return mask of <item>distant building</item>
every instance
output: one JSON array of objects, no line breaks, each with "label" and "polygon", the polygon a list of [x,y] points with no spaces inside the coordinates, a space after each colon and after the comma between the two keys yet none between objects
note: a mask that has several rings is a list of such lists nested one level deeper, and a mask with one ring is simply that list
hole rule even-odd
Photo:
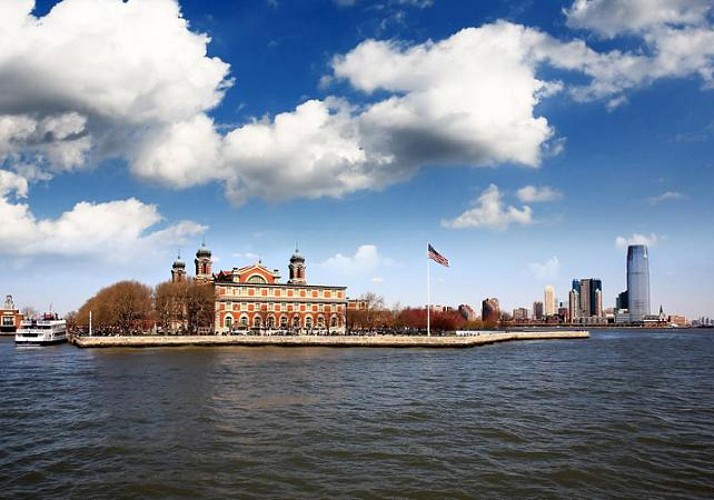
[{"label": "distant building", "polygon": [[314,330],[341,334],[345,334],[347,309],[346,286],[311,285],[307,283],[305,259],[296,249],[290,260],[289,270],[290,276],[287,283],[279,283],[280,275],[278,270],[270,270],[260,262],[247,266],[217,273],[213,277],[216,299],[215,330],[219,333],[231,331],[235,329],[259,332],[277,329],[308,333]]},{"label": "distant building", "polygon": [[498,300],[495,298],[488,298],[482,301],[482,321],[485,323],[490,323],[495,324],[499,322],[500,318],[500,308]]},{"label": "distant building", "polygon": [[[196,273],[194,280],[212,287],[215,295],[215,320],[214,329],[217,334],[240,330],[260,333],[278,329],[301,333],[309,333],[314,330],[341,334],[345,333],[348,303],[345,286],[313,285],[307,283],[305,258],[296,250],[289,260],[289,278],[287,283],[281,283],[279,270],[269,269],[260,262],[250,265],[212,273],[212,252],[203,241],[194,260]],[[185,265],[179,255],[172,265],[171,274],[173,283],[187,280]],[[350,301],[350,307],[357,309],[366,307],[366,301]]]},{"label": "distant building", "polygon": [[567,321],[571,323],[579,320],[581,316],[579,304],[579,281],[577,289],[574,287],[569,293],[569,303],[568,310]]},{"label": "distant building", "polygon": [[201,246],[196,253],[196,256],[194,260],[195,268],[195,280],[201,282],[210,282],[213,280],[212,269],[212,251],[206,247],[205,241],[203,241]]},{"label": "distant building", "polygon": [[172,266],[171,275],[171,281],[175,283],[178,282],[183,282],[187,280],[186,269],[186,263],[182,260],[181,261],[180,250],[177,257]]},{"label": "distant building", "polygon": [[6,295],[3,307],[0,310],[0,333],[7,333],[5,334],[15,333],[23,318],[23,316],[15,306],[12,295]]},{"label": "distant building", "polygon": [[553,285],[546,285],[544,292],[544,311],[546,317],[550,316],[554,316],[556,313],[556,304],[555,291]]},{"label": "distant building", "polygon": [[461,315],[466,321],[475,321],[477,318],[477,314],[470,305],[464,304],[458,305],[458,311]]},{"label": "distant building", "polygon": [[629,309],[628,291],[624,291],[620,293],[619,293],[616,298],[616,307],[614,307],[618,310]]},{"label": "distant building", "polygon": [[448,306],[436,304],[432,304],[428,306],[429,310],[434,313],[443,313],[453,311],[453,307],[452,306]]},{"label": "distant building", "polygon": [[369,301],[362,299],[348,299],[347,304],[347,309],[351,311],[363,311],[369,309]]},{"label": "distant building", "polygon": [[668,319],[668,321],[671,326],[680,327],[686,327],[688,324],[687,318],[685,316],[675,315],[670,315]]},{"label": "distant building", "polygon": [[559,319],[559,322],[564,322],[568,321],[568,315],[569,311],[568,307],[564,307],[562,302],[561,304],[560,302],[560,307],[558,308],[557,315]]},{"label": "distant building", "polygon": [[[602,283],[600,279],[588,278],[590,279],[573,280],[573,285],[569,299],[569,310],[573,309],[572,314],[571,321],[576,321],[583,318],[599,317],[603,317],[602,292]],[[573,299],[577,300],[576,304],[571,303]],[[574,307],[577,303],[577,309]]]},{"label": "distant building", "polygon": [[533,319],[535,320],[539,320],[543,319],[544,313],[544,306],[543,302],[539,301],[534,301],[533,304]]},{"label": "distant building", "polygon": [[529,319],[529,312],[527,308],[517,308],[513,309],[513,320],[518,321],[525,321]]},{"label": "distant building", "polygon": [[627,255],[627,288],[630,319],[631,323],[642,322],[645,316],[650,315],[650,295],[649,272],[648,251],[646,245],[629,245]]}]

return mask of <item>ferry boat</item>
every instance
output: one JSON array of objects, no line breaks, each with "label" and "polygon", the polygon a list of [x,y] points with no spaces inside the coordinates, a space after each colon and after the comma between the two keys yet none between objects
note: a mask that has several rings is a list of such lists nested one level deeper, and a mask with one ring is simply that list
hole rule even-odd
[{"label": "ferry boat", "polygon": [[54,312],[50,312],[42,315],[36,315],[29,319],[23,320],[15,335],[15,343],[19,346],[38,346],[62,343],[67,341],[66,326],[66,320],[59,318],[58,314]]}]

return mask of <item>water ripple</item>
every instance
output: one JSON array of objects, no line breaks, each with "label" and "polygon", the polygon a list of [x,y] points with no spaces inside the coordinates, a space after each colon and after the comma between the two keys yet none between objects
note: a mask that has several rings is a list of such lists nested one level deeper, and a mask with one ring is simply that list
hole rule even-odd
[{"label": "water ripple", "polygon": [[596,332],[589,341],[521,342],[454,351],[346,349],[200,348],[87,351],[65,346],[35,350],[17,350],[9,339],[0,339],[0,430],[0,489],[4,498],[70,497],[97,498],[714,498],[714,336],[700,333],[628,332]]}]

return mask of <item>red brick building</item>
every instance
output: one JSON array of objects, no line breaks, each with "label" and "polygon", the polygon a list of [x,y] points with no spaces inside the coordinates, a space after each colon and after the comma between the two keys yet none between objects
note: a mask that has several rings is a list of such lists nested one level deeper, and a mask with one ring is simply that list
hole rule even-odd
[{"label": "red brick building", "polygon": [[15,333],[20,326],[23,316],[15,306],[11,295],[7,295],[5,299],[3,307],[0,310],[0,333],[9,334]]},{"label": "red brick building", "polygon": [[309,333],[313,332],[339,334],[345,334],[347,301],[345,286],[312,285],[307,283],[305,260],[296,249],[290,260],[289,269],[290,277],[287,283],[280,283],[280,275],[278,270],[270,270],[259,262],[255,264],[226,271],[221,271],[213,276],[213,285],[215,289],[215,330],[219,333],[250,330],[255,332],[286,331],[294,333]]}]

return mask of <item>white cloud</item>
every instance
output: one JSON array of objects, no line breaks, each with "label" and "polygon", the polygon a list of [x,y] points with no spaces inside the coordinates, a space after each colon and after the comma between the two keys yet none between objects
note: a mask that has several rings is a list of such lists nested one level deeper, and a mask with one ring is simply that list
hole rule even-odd
[{"label": "white cloud", "polygon": [[514,224],[528,225],[532,223],[532,211],[530,207],[524,205],[520,210],[512,206],[505,207],[502,200],[502,196],[497,186],[491,184],[479,197],[475,202],[475,207],[466,211],[454,219],[442,221],[442,226],[452,228],[486,228],[500,230],[505,230],[509,225]]},{"label": "white cloud", "polygon": [[345,55],[335,59],[333,65],[335,76],[349,81],[356,89],[369,93],[380,89],[393,95],[368,107],[360,118],[361,129],[369,145],[394,158],[394,163],[411,167],[429,164],[455,164],[488,165],[509,162],[530,166],[539,166],[544,145],[554,134],[545,118],[535,116],[534,109],[547,85],[535,77],[536,61],[529,57],[531,39],[544,36],[537,32],[507,23],[500,23],[465,29],[444,40],[407,47],[396,43],[367,40]]},{"label": "white cloud", "polygon": [[25,179],[11,172],[0,170],[0,218],[2,225],[0,236],[0,252],[21,256],[46,255],[89,256],[111,260],[130,259],[166,246],[184,242],[186,237],[198,234],[206,228],[192,221],[182,221],[161,229],[155,229],[162,219],[155,205],[145,204],[133,198],[102,203],[79,202],[70,210],[63,213],[56,219],[36,219],[27,203],[12,203],[7,196],[14,191],[18,197],[27,198],[27,183]]},{"label": "white cloud", "polygon": [[294,112],[288,112],[277,115],[272,122],[256,121],[229,132],[225,137],[224,156],[228,198],[238,204],[252,195],[268,199],[286,199],[298,197],[316,198],[323,196],[338,197],[345,193],[373,187],[394,176],[388,170],[380,171],[377,167],[387,160],[373,155],[360,144],[358,125],[353,118],[351,109],[342,101],[330,99],[324,101],[315,100],[307,101],[296,108]]},{"label": "white cloud", "polygon": [[562,193],[555,189],[547,186],[538,187],[529,185],[522,188],[517,191],[517,195],[520,201],[527,203],[550,202],[562,198]]},{"label": "white cloud", "polygon": [[[4,2],[0,10],[0,161],[4,158],[14,162],[19,157],[29,158],[46,169],[57,171],[80,168],[117,155],[131,161],[137,149],[146,149],[145,138],[154,140],[164,129],[173,130],[176,124],[196,122],[206,111],[219,103],[230,81],[226,79],[228,65],[217,59],[206,56],[207,36],[190,32],[176,2],[171,0],[140,2],[65,0],[58,3],[42,18],[33,17],[34,1]],[[152,155],[155,170],[160,168],[158,160],[173,161],[177,156],[159,152]]]},{"label": "white cloud", "polygon": [[560,268],[560,263],[558,257],[554,256],[543,263],[531,263],[528,265],[529,269],[538,280],[552,280],[558,277],[558,275]]},{"label": "white cloud", "polygon": [[658,204],[667,201],[684,200],[688,199],[687,195],[680,192],[667,191],[657,196],[651,197],[649,199],[650,204]]},{"label": "white cloud", "polygon": [[658,239],[657,235],[654,233],[650,233],[650,235],[644,235],[635,233],[629,237],[618,236],[615,241],[616,246],[620,248],[625,248],[630,245],[646,245],[649,247],[653,246],[657,243]]},{"label": "white cloud", "polygon": [[5,197],[11,193],[14,193],[16,198],[26,198],[28,193],[28,183],[25,178],[13,172],[4,170],[0,170],[0,198],[5,199]]},{"label": "white cloud", "polygon": [[141,178],[158,181],[173,187],[182,188],[204,184],[222,178],[220,163],[221,138],[216,131],[212,120],[205,115],[199,114],[186,121],[176,122],[149,133],[137,150],[132,169]]},{"label": "white cloud", "polygon": [[385,279],[380,277],[374,277],[369,280],[373,283],[384,283],[385,281]]},{"label": "white cloud", "polygon": [[614,51],[599,54],[589,49],[583,51],[581,62],[574,65],[593,79],[592,83],[573,90],[571,94],[580,99],[608,98],[608,109],[612,110],[626,102],[625,98],[617,94],[665,78],[678,78],[699,75],[707,88],[714,84],[714,27],[709,16],[714,7],[709,0],[576,0],[571,7],[565,11],[568,27],[588,29],[609,38],[625,34],[639,37],[640,46],[633,48],[631,52]]},{"label": "white cloud", "polygon": [[[538,30],[502,21],[462,30],[444,39],[415,44],[369,40],[334,58],[325,82],[345,80],[367,97],[359,107],[337,97],[306,101],[290,111],[252,121],[224,133],[205,113],[219,104],[231,83],[228,64],[207,54],[208,36],[192,32],[175,1],[61,0],[41,19],[32,15],[33,1],[4,2],[0,8],[0,161],[37,180],[53,173],[92,166],[108,158],[124,158],[135,176],[179,189],[211,182],[224,183],[226,196],[237,205],[252,196],[270,200],[343,196],[356,191],[380,188],[409,178],[425,166],[492,166],[507,163],[537,168],[546,156],[560,152],[563,143],[545,117],[537,114],[536,105],[564,91],[577,100],[605,99],[610,110],[626,102],[625,92],[660,78],[699,75],[707,85],[714,82],[714,34],[702,2],[679,0],[669,4],[657,0],[657,13],[630,26],[614,23],[616,29],[636,32],[643,44],[629,52],[597,52],[580,40],[564,42]],[[607,16],[625,4],[614,1],[578,1],[566,12],[571,26],[595,29],[613,21]],[[585,77],[585,83],[573,86],[561,81],[540,79],[542,65]],[[426,7],[432,3],[426,0],[389,0],[385,5]],[[631,8],[643,13],[641,0]],[[641,19],[629,14],[616,19]]]},{"label": "white cloud", "polygon": [[575,0],[572,6],[565,10],[568,26],[575,28],[582,28],[594,31],[606,37],[613,37],[626,32],[639,33],[648,31],[654,28],[663,26],[700,25],[707,21],[706,16],[712,5],[709,0]]},{"label": "white cloud", "polygon": [[367,273],[376,269],[380,266],[390,266],[393,262],[391,259],[381,256],[376,246],[369,244],[359,246],[353,256],[346,256],[340,253],[319,264],[323,267],[342,274],[362,274]]}]

